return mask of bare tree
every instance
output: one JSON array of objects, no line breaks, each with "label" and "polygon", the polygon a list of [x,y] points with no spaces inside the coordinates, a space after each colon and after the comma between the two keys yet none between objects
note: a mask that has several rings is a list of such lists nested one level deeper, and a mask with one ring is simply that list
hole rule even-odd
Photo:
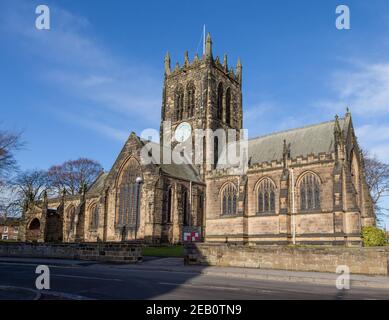
[{"label": "bare tree", "polygon": [[60,165],[56,165],[51,167],[48,171],[49,183],[52,189],[55,193],[60,194],[64,189],[69,194],[74,195],[80,192],[84,186],[90,186],[101,172],[103,171],[103,167],[96,161],[85,158],[81,158],[76,160],[70,160]]},{"label": "bare tree", "polygon": [[4,219],[8,216],[13,216],[16,214],[12,209],[11,205],[13,194],[10,188],[9,180],[12,175],[16,173],[17,169],[17,163],[15,157],[15,152],[21,148],[23,144],[21,141],[20,134],[16,134],[3,130],[0,133],[0,216]]},{"label": "bare tree", "polygon": [[0,181],[0,218],[6,216],[7,207],[8,201],[8,197],[9,195],[7,191],[8,191],[5,184]]},{"label": "bare tree", "polygon": [[14,152],[18,150],[22,147],[22,143],[20,138],[20,134],[15,134],[5,131],[0,131],[0,186],[4,187],[5,181],[8,176],[17,168],[16,161],[14,156]]},{"label": "bare tree", "polygon": [[363,154],[365,166],[365,171],[366,181],[369,188],[371,194],[375,212],[378,218],[388,214],[389,209],[385,207],[382,203],[383,198],[389,195],[389,164],[384,163],[379,160],[376,156],[372,156],[369,152],[363,151]]},{"label": "bare tree", "polygon": [[27,206],[35,203],[41,199],[44,191],[46,191],[48,187],[48,179],[47,172],[42,170],[27,170],[19,173],[16,177],[11,183],[11,188],[12,194],[10,200],[7,205],[7,209],[6,213],[10,216],[20,215]]}]

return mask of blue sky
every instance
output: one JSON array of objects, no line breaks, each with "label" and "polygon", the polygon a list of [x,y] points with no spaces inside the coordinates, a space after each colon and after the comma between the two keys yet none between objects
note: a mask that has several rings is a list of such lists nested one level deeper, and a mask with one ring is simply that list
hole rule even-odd
[{"label": "blue sky", "polygon": [[[163,73],[163,59],[166,51],[170,51],[173,66],[176,61],[183,62],[185,50],[189,50],[190,57],[201,50],[200,40],[203,23],[212,34],[214,55],[228,54],[229,64],[235,66],[239,55],[243,64],[244,127],[249,129],[249,137],[332,119],[336,113],[343,115],[347,106],[350,106],[360,143],[384,161],[389,162],[389,3],[384,0],[362,1],[312,1],[308,0],[282,1],[128,1],[87,1],[77,0],[39,1],[0,1],[0,65],[1,127],[21,131],[27,144],[25,149],[16,155],[22,169],[41,168],[83,156],[98,160],[109,170],[129,133],[147,128],[159,128]],[[51,8],[51,31],[35,30],[35,6],[45,3]],[[338,4],[348,4],[351,12],[351,30],[340,31],[335,28],[335,9]]]}]

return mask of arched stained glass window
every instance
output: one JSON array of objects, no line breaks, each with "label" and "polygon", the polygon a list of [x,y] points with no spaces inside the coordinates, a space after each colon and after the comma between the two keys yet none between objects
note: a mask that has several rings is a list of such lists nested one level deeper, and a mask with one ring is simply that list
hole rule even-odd
[{"label": "arched stained glass window", "polygon": [[228,183],[223,189],[221,196],[222,210],[221,214],[224,215],[235,215],[237,212],[237,190],[234,184],[232,183]]},{"label": "arched stained glass window", "polygon": [[99,209],[97,205],[95,204],[91,209],[91,228],[92,230],[96,230],[98,228],[99,220]]},{"label": "arched stained glass window", "polygon": [[258,212],[265,212],[264,203],[264,193],[263,191],[259,191],[258,194]]},{"label": "arched stained glass window", "polygon": [[257,189],[257,213],[274,213],[275,211],[275,186],[273,182],[268,178],[265,178],[258,184]]},{"label": "arched stained glass window", "polygon": [[227,198],[228,197],[224,196],[222,198],[222,213],[223,215],[226,211],[227,213]]},{"label": "arched stained glass window", "polygon": [[139,220],[140,203],[141,193],[141,185],[136,182],[138,177],[142,177],[142,173],[138,162],[136,159],[132,158],[125,167],[121,174],[119,181],[117,197],[118,208],[117,223],[119,227],[126,226],[129,228],[132,228],[136,226],[137,219]]},{"label": "arched stained glass window", "polygon": [[275,193],[273,189],[270,193],[270,200],[269,198],[270,204],[270,209],[269,211],[271,212],[275,212]]},{"label": "arched stained glass window", "polygon": [[320,209],[320,182],[317,176],[312,173],[306,173],[302,178],[299,185],[300,191],[300,208],[302,211],[311,210],[315,210]]},{"label": "arched stained glass window", "polygon": [[164,192],[163,201],[163,219],[162,219],[164,223],[170,223],[172,220],[172,209],[173,195],[171,186],[168,186]]},{"label": "arched stained glass window", "polygon": [[306,199],[305,188],[300,188],[300,206],[302,209],[307,207]]}]

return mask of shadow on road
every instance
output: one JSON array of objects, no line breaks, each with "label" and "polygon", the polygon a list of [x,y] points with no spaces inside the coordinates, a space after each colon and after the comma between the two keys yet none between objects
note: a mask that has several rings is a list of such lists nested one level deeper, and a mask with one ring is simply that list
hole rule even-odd
[{"label": "shadow on road", "polygon": [[[189,299],[189,296],[175,295],[175,291],[198,276],[203,268],[199,266],[198,272],[185,272],[184,258],[154,257],[145,257],[143,263],[133,264],[111,264],[95,262],[76,261],[53,259],[34,259],[0,258],[0,286],[15,288],[2,290],[0,300],[36,299],[36,296],[31,295],[31,290],[36,290],[35,281],[38,276],[35,272],[37,266],[43,264],[49,266],[50,272],[50,290],[41,292],[41,298],[58,299],[86,298],[97,299],[157,299],[166,297],[178,299]],[[177,272],[171,272],[171,268],[175,270],[181,269]],[[49,295],[52,291],[56,295]]]}]

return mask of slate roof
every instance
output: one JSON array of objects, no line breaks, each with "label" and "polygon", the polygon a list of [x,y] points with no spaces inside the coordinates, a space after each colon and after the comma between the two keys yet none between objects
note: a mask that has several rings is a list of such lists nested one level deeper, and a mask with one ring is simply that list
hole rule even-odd
[{"label": "slate roof", "polygon": [[108,175],[108,173],[101,173],[90,187],[87,192],[87,194],[94,194],[99,193],[103,191],[104,185],[105,180]]},{"label": "slate roof", "polygon": [[202,183],[198,170],[193,166],[189,164],[162,164],[160,167],[163,172],[170,176],[185,180],[188,180],[194,182]]},{"label": "slate roof", "polygon": [[[194,182],[201,183],[203,182],[200,176],[198,169],[194,166],[190,164],[177,164],[171,163],[173,164],[160,164],[159,166],[162,172],[168,175],[176,178],[190,181]],[[146,144],[147,143],[151,143],[155,145],[155,146],[159,146],[159,144],[157,143],[145,140],[142,139],[142,142]],[[163,146],[162,148],[167,148]],[[172,153],[174,152],[173,150]]]},{"label": "slate roof", "polygon": [[[301,156],[305,157],[311,154],[328,153],[334,152],[334,132],[335,120],[293,129],[288,130],[249,139],[248,142],[248,158],[250,161],[250,165],[259,164],[266,162],[270,162],[274,160],[281,161],[283,157],[284,139],[290,146],[290,154],[291,158],[296,158],[297,156]],[[339,118],[339,126],[345,130],[348,122],[344,119]],[[220,169],[228,167],[226,164],[221,164],[216,167]]]},{"label": "slate roof", "polygon": [[[334,129],[335,121],[331,121],[280,132],[251,139],[248,142],[248,148],[249,160],[251,157],[251,164],[270,162],[273,160],[282,160],[283,154],[283,141],[286,140],[286,144],[290,144],[290,154],[291,158],[295,158],[298,156],[306,156],[310,154],[329,153],[334,152]],[[342,128],[344,125],[344,119],[339,119],[339,123]]]}]

